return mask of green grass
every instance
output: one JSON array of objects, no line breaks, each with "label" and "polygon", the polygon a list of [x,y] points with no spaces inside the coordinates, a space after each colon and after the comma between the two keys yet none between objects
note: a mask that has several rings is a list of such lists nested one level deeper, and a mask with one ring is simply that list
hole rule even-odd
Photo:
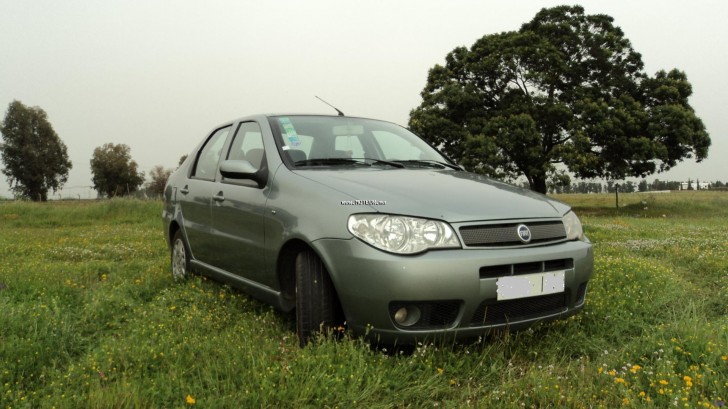
[{"label": "green grass", "polygon": [[570,319],[467,344],[419,345],[410,353],[375,350],[361,340],[346,338],[339,342],[323,339],[304,349],[297,348],[292,318],[215,282],[198,277],[179,283],[172,282],[160,218],[161,203],[125,200],[94,202],[0,203],[0,408],[259,407],[501,407],[508,408],[719,407],[728,397],[728,193],[694,192],[690,193],[620,195],[620,209],[614,208],[614,195],[573,195],[557,197],[575,206],[594,245],[596,274],[589,288],[585,311]]}]

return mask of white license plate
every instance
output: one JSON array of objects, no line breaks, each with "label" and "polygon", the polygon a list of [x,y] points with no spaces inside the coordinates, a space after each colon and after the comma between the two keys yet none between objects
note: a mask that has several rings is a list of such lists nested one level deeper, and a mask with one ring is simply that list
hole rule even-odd
[{"label": "white license plate", "polygon": [[562,292],[565,290],[565,271],[552,272],[535,274],[502,277],[497,280],[497,300],[505,300],[529,297]]}]

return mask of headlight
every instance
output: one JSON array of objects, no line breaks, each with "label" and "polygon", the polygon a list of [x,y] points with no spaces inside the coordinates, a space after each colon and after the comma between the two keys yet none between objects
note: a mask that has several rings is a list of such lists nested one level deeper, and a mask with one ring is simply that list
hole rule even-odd
[{"label": "headlight", "polygon": [[581,223],[579,219],[572,210],[562,217],[565,228],[568,241],[569,240],[584,240],[584,235]]},{"label": "headlight", "polygon": [[348,229],[354,236],[375,247],[385,251],[402,254],[412,254],[436,248],[461,248],[460,243],[452,228],[446,223],[434,220],[383,214],[356,214],[350,216],[348,220]]}]

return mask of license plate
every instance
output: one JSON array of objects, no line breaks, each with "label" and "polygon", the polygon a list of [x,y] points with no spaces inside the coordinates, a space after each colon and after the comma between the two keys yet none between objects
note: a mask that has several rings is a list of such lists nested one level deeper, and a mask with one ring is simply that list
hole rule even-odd
[{"label": "license plate", "polygon": [[497,300],[508,300],[562,292],[565,290],[565,271],[552,272],[535,274],[502,277],[497,280]]}]

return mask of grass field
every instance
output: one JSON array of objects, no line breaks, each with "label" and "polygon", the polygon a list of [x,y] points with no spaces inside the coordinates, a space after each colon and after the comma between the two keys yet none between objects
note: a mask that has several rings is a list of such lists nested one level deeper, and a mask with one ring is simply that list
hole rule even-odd
[{"label": "grass field", "polygon": [[410,353],[377,350],[358,339],[320,340],[303,350],[297,347],[292,318],[217,283],[197,277],[181,283],[172,282],[161,226],[161,202],[130,201],[29,203],[0,202],[0,408],[102,408],[376,407],[501,407],[506,408],[723,407],[728,396],[728,193],[688,192],[683,193],[620,195],[620,209],[615,209],[612,195],[571,195],[558,197],[576,207],[595,246],[595,276],[589,287],[585,311],[570,319],[468,344],[419,345]]}]

